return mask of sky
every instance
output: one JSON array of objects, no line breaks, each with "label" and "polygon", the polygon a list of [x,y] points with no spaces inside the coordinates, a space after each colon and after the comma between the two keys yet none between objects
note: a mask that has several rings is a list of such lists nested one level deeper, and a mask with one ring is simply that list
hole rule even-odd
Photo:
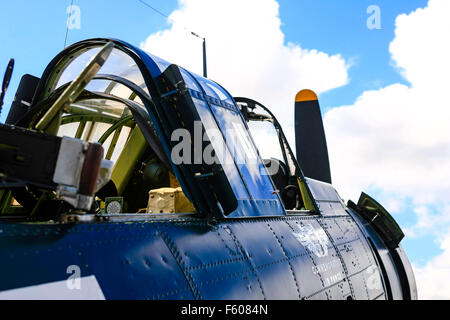
[{"label": "sky", "polygon": [[[67,44],[94,37],[119,38],[200,74],[202,70],[201,40],[191,35],[192,31],[206,38],[208,54],[208,76],[221,84],[235,96],[246,96],[261,102],[272,110],[280,121],[292,146],[293,140],[293,103],[295,95],[300,89],[308,88],[318,92],[326,132],[334,186],[343,198],[357,201],[361,191],[368,193],[385,206],[399,223],[406,235],[402,244],[413,265],[421,299],[450,299],[450,139],[449,131],[450,107],[446,92],[450,70],[448,35],[450,30],[450,1],[446,0],[304,0],[300,1],[284,0],[144,0],[163,14],[159,14],[139,1],[73,0],[79,10],[78,20],[71,20],[71,28],[67,34]],[[0,73],[11,57],[16,59],[15,69],[0,120],[4,121],[21,76],[26,72],[39,77],[48,63],[64,46],[70,1],[43,0],[38,2],[25,0],[3,1],[0,16]]]}]

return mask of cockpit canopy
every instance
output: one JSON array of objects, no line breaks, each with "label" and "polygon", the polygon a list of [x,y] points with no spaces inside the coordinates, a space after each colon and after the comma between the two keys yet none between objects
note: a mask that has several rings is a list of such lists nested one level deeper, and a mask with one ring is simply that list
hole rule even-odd
[{"label": "cockpit canopy", "polygon": [[121,41],[105,39],[93,39],[76,43],[59,54],[47,67],[36,90],[31,109],[17,124],[24,127],[63,137],[70,137],[102,145],[104,149],[104,159],[113,162],[111,181],[96,194],[103,207],[107,198],[118,197],[125,199],[125,212],[141,212],[147,204],[149,191],[162,187],[171,188],[180,187],[199,215],[216,218],[286,214],[282,201],[249,131],[248,125],[235,101],[227,91],[218,84],[170,63]]}]

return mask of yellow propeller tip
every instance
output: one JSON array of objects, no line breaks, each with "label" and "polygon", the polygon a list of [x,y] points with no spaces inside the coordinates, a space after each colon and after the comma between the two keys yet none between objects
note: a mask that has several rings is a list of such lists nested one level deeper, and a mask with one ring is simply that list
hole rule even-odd
[{"label": "yellow propeller tip", "polygon": [[308,89],[305,89],[298,92],[295,99],[296,102],[311,101],[316,101],[318,100],[317,96],[313,91]]}]

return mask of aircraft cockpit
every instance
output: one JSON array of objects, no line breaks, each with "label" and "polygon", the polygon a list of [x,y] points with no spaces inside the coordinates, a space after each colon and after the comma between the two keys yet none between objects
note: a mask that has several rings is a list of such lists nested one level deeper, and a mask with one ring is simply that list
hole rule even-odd
[{"label": "aircraft cockpit", "polygon": [[[107,60],[100,70],[88,84],[83,92],[73,104],[61,115],[61,123],[57,133],[60,137],[67,136],[93,143],[98,143],[102,145],[105,153],[104,159],[111,162],[111,179],[96,194],[98,204],[95,213],[150,213],[148,207],[149,191],[162,188],[176,188],[181,187],[174,175],[152,121],[143,103],[143,99],[151,100],[150,95],[140,71],[135,63],[128,55],[117,49],[113,49]],[[60,90],[69,83],[79,74],[80,70],[101,48],[97,47],[84,52],[69,64],[62,73],[57,82],[54,91]],[[165,212],[163,207],[157,213]]]},{"label": "aircraft cockpit", "polygon": [[[29,107],[12,107],[6,124],[1,126],[0,143],[4,159],[0,159],[0,217],[23,217],[27,219],[48,221],[65,215],[158,214],[188,214],[212,218],[283,215],[294,212],[314,212],[307,187],[279,124],[267,108],[252,100],[243,98],[233,99],[225,89],[218,84],[120,41],[104,39],[91,39],[72,45],[53,59],[40,78],[25,87],[34,89]],[[267,152],[265,147],[252,140],[262,133],[279,143],[270,144],[274,149]]]},{"label": "aircraft cockpit", "polygon": [[288,143],[281,126],[271,111],[267,107],[256,101],[248,98],[238,97],[234,97],[235,100],[239,106],[244,118],[246,121],[255,143],[271,178],[279,194],[288,213],[300,210],[314,210],[309,198],[305,187],[302,181],[301,173],[293,153]]},{"label": "aircraft cockpit", "polygon": [[[72,54],[67,54],[47,69],[48,77],[45,87],[41,88],[44,93],[38,103],[25,113],[10,115],[9,120],[15,125],[62,138],[60,152],[65,148],[66,156],[60,160],[67,163],[56,168],[52,182],[61,182],[65,187],[54,190],[22,180],[17,186],[17,181],[5,181],[3,187],[14,186],[0,190],[2,215],[15,217],[30,216],[40,219],[56,218],[64,213],[77,213],[83,205],[71,198],[75,198],[67,186],[69,181],[79,178],[69,176],[82,167],[83,155],[66,152],[77,147],[77,141],[84,142],[84,149],[89,144],[101,145],[103,149],[98,178],[92,201],[82,209],[90,214],[153,213],[149,208],[149,191],[159,189],[171,196],[183,192],[174,174],[152,121],[143,103],[143,99],[151,99],[140,70],[130,56],[115,48],[109,48],[107,53],[101,53],[105,48],[99,45],[85,48]],[[183,212],[195,211],[189,200],[182,195]],[[157,213],[176,213],[163,207],[159,208]]]}]

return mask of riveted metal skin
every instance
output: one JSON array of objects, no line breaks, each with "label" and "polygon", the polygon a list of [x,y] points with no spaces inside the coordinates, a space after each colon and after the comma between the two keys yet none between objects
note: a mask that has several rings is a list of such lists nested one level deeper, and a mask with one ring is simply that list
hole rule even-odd
[{"label": "riveted metal skin", "polygon": [[[68,279],[67,267],[74,264],[80,267],[82,277],[94,275],[106,299],[372,299],[403,298],[400,286],[391,279],[397,272],[395,264],[387,265],[385,260],[388,256],[381,252],[383,262],[388,269],[390,293],[379,262],[359,226],[348,212],[343,211],[341,215],[327,216],[299,214],[282,217],[263,217],[220,220],[214,227],[201,218],[183,217],[168,219],[129,220],[121,222],[61,223],[33,225],[12,223],[0,225],[0,260],[7,262],[0,265],[0,272],[5,276],[0,283],[0,291],[51,283]],[[369,233],[376,240],[376,234]]]}]

